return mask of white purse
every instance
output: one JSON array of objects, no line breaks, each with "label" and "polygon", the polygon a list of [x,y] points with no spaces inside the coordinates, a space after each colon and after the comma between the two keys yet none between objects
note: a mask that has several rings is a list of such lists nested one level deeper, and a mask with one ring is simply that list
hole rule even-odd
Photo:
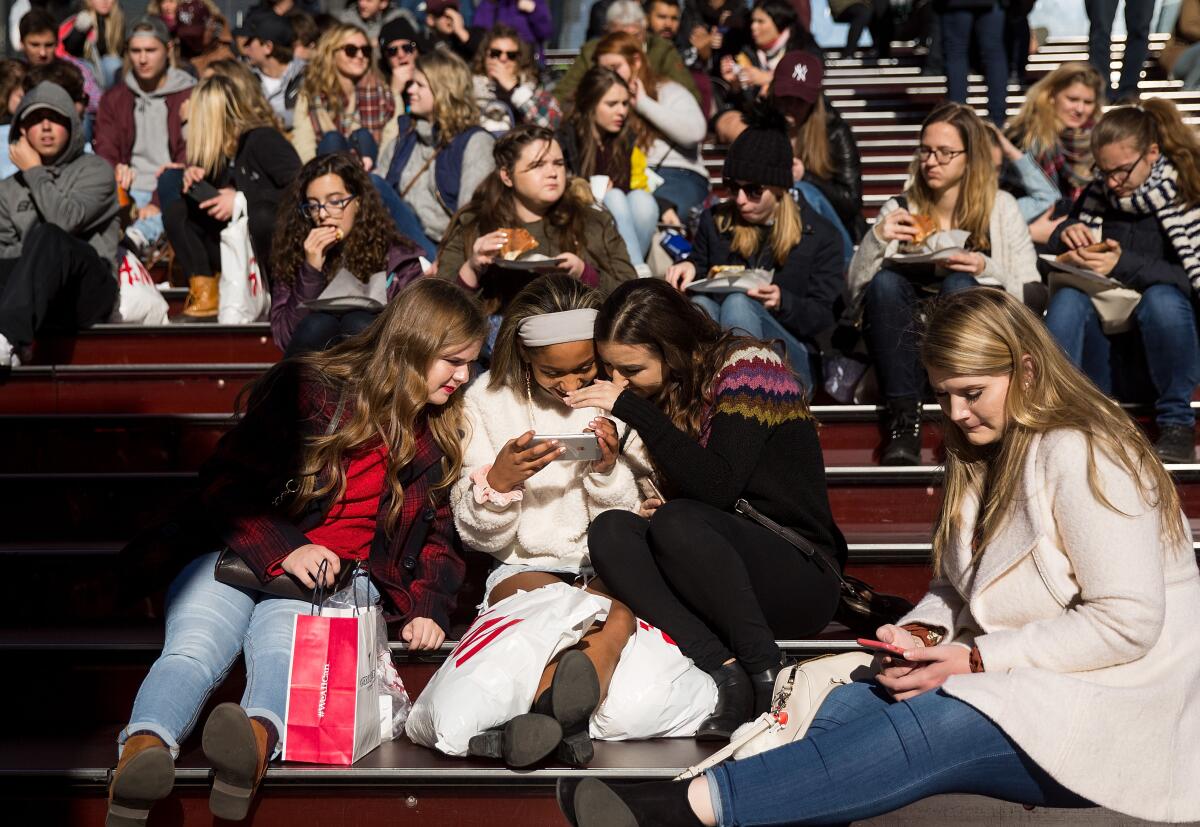
[{"label": "white purse", "polygon": [[866,652],[850,652],[842,654],[821,656],[791,666],[781,672],[775,684],[771,710],[738,728],[733,734],[729,744],[703,761],[680,774],[675,780],[691,779],[723,761],[743,759],[802,739],[823,702],[834,689],[857,680],[867,680],[875,674],[872,668],[873,654]]}]

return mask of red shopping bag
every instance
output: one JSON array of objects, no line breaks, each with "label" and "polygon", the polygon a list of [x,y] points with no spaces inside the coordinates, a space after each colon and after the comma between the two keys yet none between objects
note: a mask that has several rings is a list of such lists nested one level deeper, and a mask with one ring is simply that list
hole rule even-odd
[{"label": "red shopping bag", "polygon": [[374,680],[377,652],[376,608],[347,616],[331,616],[339,613],[326,610],[322,615],[297,615],[295,621],[285,718],[283,760],[313,763],[350,765],[380,744],[378,688]]}]

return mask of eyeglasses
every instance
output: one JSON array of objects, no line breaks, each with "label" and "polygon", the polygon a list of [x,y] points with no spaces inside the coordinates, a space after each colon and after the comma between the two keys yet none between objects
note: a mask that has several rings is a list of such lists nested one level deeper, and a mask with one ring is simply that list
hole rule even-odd
[{"label": "eyeglasses", "polygon": [[300,208],[301,213],[315,223],[320,220],[322,212],[326,213],[332,218],[341,217],[347,207],[358,196],[350,195],[340,199],[333,199],[324,203],[314,200],[301,203]]},{"label": "eyeglasses", "polygon": [[916,152],[917,156],[922,162],[927,161],[932,155],[939,165],[944,165],[960,155],[965,154],[966,150],[952,150],[943,148],[933,149],[926,147],[919,147]]},{"label": "eyeglasses", "polygon": [[1134,170],[1146,156],[1145,150],[1133,163],[1128,165],[1109,170],[1105,170],[1097,165],[1093,165],[1091,169],[1093,175],[1096,179],[1108,183],[1110,180],[1114,186],[1121,186],[1126,182]]},{"label": "eyeglasses", "polygon": [[365,59],[370,60],[372,56],[373,50],[370,44],[362,46],[355,44],[346,44],[339,48],[349,59],[356,59],[361,54]]},{"label": "eyeglasses", "polygon": [[394,57],[403,52],[406,54],[414,54],[417,50],[417,44],[411,41],[406,41],[396,45],[389,45],[384,48],[385,54],[389,57]]},{"label": "eyeglasses", "polygon": [[739,191],[745,194],[748,200],[757,200],[762,197],[765,190],[764,185],[743,183],[732,181],[727,179],[723,182],[725,188],[729,191],[730,197],[736,198]]},{"label": "eyeglasses", "polygon": [[510,61],[515,62],[519,56],[519,51],[502,50],[493,48],[489,48],[488,53],[488,57],[494,60],[498,60],[503,57]]}]

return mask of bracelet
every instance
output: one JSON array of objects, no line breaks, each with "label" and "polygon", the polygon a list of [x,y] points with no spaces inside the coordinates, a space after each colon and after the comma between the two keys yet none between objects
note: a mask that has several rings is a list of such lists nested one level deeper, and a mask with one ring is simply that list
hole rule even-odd
[{"label": "bracelet", "polygon": [[487,483],[487,476],[492,466],[488,464],[475,470],[470,476],[473,486],[473,496],[476,503],[482,505],[489,503],[496,506],[505,507],[514,502],[520,502],[523,498],[523,485],[519,484],[512,490],[508,492],[498,492]]},{"label": "bracelet", "polygon": [[939,627],[933,628],[917,623],[911,623],[900,627],[920,640],[927,647],[935,646],[941,643],[945,636],[944,630]]}]

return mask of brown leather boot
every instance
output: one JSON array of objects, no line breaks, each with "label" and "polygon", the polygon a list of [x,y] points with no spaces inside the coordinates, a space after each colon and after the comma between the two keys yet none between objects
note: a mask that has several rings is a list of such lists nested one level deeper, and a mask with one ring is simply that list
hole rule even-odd
[{"label": "brown leather boot", "polygon": [[192,319],[205,319],[217,317],[219,305],[218,281],[219,275],[213,276],[190,276],[189,281],[189,293],[187,297],[182,315]]},{"label": "brown leather boot", "polygon": [[241,706],[234,703],[223,703],[214,709],[206,722],[202,737],[202,749],[214,768],[213,786],[210,796],[210,810],[215,817],[233,821],[245,820],[258,786],[265,774],[270,751],[274,746],[266,729],[259,721],[249,718]]},{"label": "brown leather boot", "polygon": [[171,793],[175,778],[174,761],[166,744],[157,736],[150,734],[136,734],[127,739],[117,765],[112,773],[109,791],[106,827],[139,827],[145,825],[151,806]]}]

